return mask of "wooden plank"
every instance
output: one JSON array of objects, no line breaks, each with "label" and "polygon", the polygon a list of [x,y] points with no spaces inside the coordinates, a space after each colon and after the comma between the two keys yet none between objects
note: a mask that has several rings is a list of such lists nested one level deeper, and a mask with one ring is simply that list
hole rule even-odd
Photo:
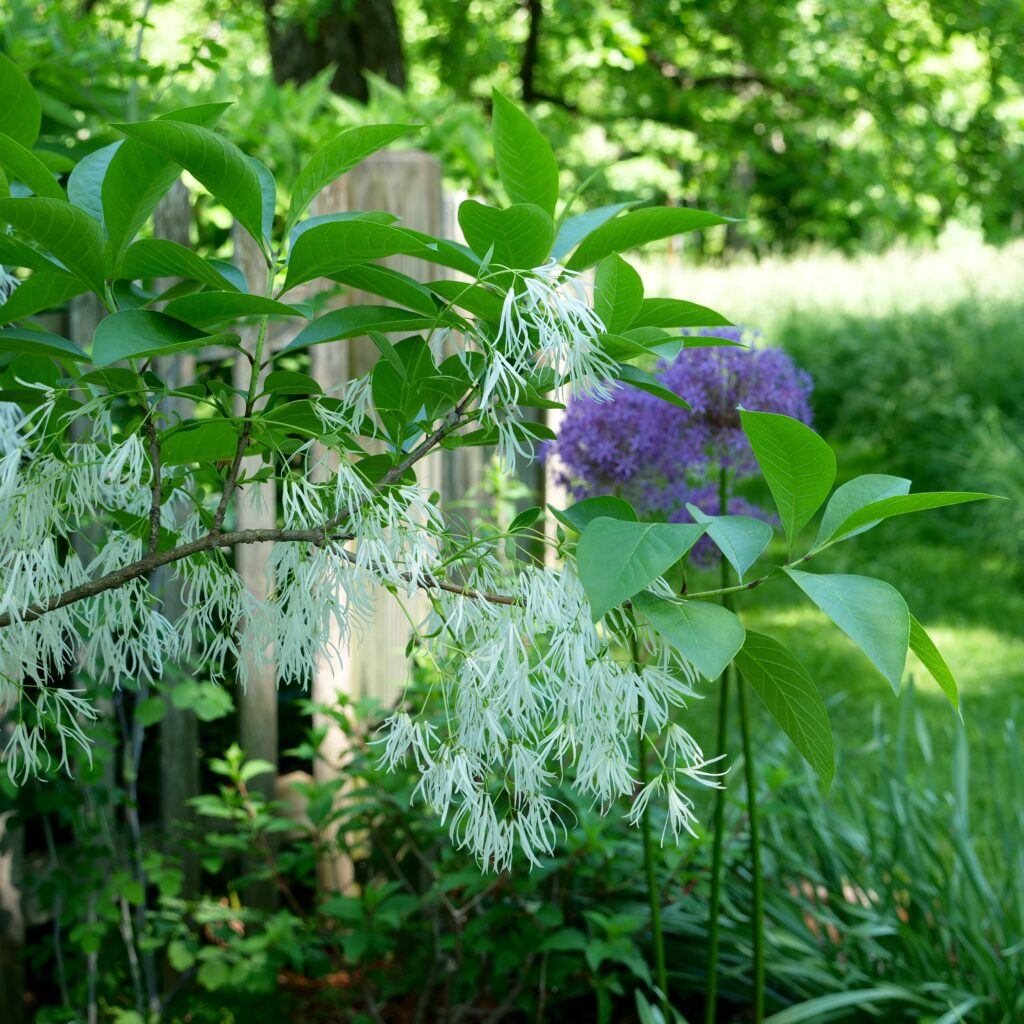
[{"label": "wooden plank", "polygon": [[[160,813],[164,836],[169,844],[186,828],[197,825],[197,814],[190,802],[200,791],[198,719],[192,710],[176,708],[168,701],[168,708],[159,726],[160,766]],[[189,226],[192,220],[192,196],[179,179],[157,207],[154,214],[154,235],[185,245],[189,245]],[[155,364],[155,371],[168,385],[177,386],[190,382],[195,376],[196,360],[191,354],[159,358]],[[154,573],[151,584],[163,603],[163,613],[172,622],[183,612],[179,586],[169,568]],[[197,854],[181,847],[169,845],[168,851],[180,855],[184,874],[182,894],[186,899],[199,893],[200,866]],[[180,402],[171,399],[162,409],[169,415],[184,410]],[[172,279],[157,280],[157,288],[171,287]],[[185,663],[189,665],[191,660],[186,652]]]}]

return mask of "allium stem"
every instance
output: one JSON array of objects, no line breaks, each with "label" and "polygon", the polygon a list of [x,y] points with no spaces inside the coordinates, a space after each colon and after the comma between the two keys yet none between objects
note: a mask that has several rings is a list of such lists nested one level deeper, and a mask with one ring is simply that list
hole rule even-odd
[{"label": "allium stem", "polygon": [[[719,920],[723,866],[724,834],[724,814],[726,798],[726,789],[716,789],[713,822],[713,846],[708,941],[709,949],[706,987],[705,1024],[716,1024],[719,956]],[[728,737],[728,698],[733,669],[730,663],[721,679],[719,690],[718,726],[716,756],[721,756],[726,753]],[[725,563],[723,559],[723,575]]]},{"label": "allium stem", "polygon": [[[705,1024],[715,1024],[717,1013],[717,998],[719,963],[719,922],[724,845],[724,818],[726,791],[724,787],[716,791],[713,824],[712,874],[709,910],[709,924],[708,941],[709,947],[705,1010]],[[717,747],[716,756],[722,758],[727,754],[728,731],[728,698],[734,667],[730,662],[721,678],[719,693]],[[723,606],[731,608],[731,592],[728,562],[723,557],[720,562],[721,584],[719,599]],[[719,514],[726,515],[728,510],[728,474],[726,468],[720,468],[718,484]]]},{"label": "allium stem", "polygon": [[764,884],[761,861],[760,837],[755,768],[751,739],[751,733],[746,695],[747,687],[741,683],[738,687],[739,706],[748,808],[749,835],[753,892],[752,911],[753,965],[753,987],[754,991],[753,1024],[761,1024],[764,1018],[765,976],[764,947]]},{"label": "allium stem", "polygon": [[[668,992],[665,946],[661,917],[661,904],[655,869],[655,855],[652,832],[651,815],[651,806],[649,802],[644,809],[641,823],[646,881],[650,910],[652,937],[655,960],[655,971],[663,1017],[666,1022],[671,1020]],[[649,780],[647,764],[646,734],[641,723],[638,729],[638,773],[641,787],[646,786]],[[637,643],[634,635],[631,646],[634,663],[637,667]],[[643,721],[643,705],[641,700],[638,718]]]}]

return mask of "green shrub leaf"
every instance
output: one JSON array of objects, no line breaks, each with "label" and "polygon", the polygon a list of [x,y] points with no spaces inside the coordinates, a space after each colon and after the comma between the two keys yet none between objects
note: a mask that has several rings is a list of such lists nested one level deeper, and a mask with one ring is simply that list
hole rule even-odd
[{"label": "green shrub leaf", "polygon": [[41,107],[39,99],[25,75],[8,57],[0,53],[0,96],[4,97],[0,108],[0,131],[25,147],[31,147],[38,137],[41,123]]},{"label": "green shrub leaf", "polygon": [[88,290],[86,284],[76,277],[56,270],[41,270],[34,273],[23,282],[0,308],[0,323],[15,322],[35,314],[61,305],[69,299]]},{"label": "green shrub leaf", "polygon": [[[6,134],[0,133],[0,167],[4,168],[10,178],[18,180],[30,189],[37,197],[50,198],[63,201],[65,197],[64,191],[50,170],[28,149]],[[5,96],[4,103],[8,102]]]},{"label": "green shrub leaf", "polygon": [[650,207],[631,212],[606,222],[587,234],[566,265],[572,270],[583,270],[597,263],[613,252],[620,253],[657,240],[698,229],[727,222],[728,218],[690,208],[676,207]]},{"label": "green shrub leaf", "polygon": [[829,539],[838,539],[867,528],[887,518],[933,509],[982,500],[1001,500],[998,495],[976,492],[929,492],[925,493],[898,495],[873,501],[854,512],[841,522]]},{"label": "green shrub leaf", "polygon": [[698,601],[672,602],[643,591],[633,597],[634,607],[646,616],[656,631],[698,669],[707,680],[717,679],[733,659],[744,643],[745,630],[737,615],[720,605]]},{"label": "green shrub leaf", "polygon": [[72,273],[99,295],[104,294],[105,241],[101,226],[86,213],[62,199],[36,198],[0,199],[0,223],[10,224],[54,255]]},{"label": "green shrub leaf", "polygon": [[494,89],[492,130],[496,171],[510,201],[514,204],[535,204],[553,218],[559,194],[559,180],[558,167],[551,146],[526,113]]},{"label": "green shrub leaf", "polygon": [[458,219],[468,244],[479,257],[484,258],[493,247],[492,262],[497,266],[518,269],[529,269],[540,266],[547,260],[553,239],[553,223],[549,214],[540,207],[532,204],[519,204],[504,209],[488,206],[473,200],[466,200],[459,206]]},{"label": "green shrub leaf", "polygon": [[426,249],[425,243],[411,233],[389,225],[354,219],[319,224],[305,231],[296,239],[290,258],[283,292],[318,277],[331,275],[371,261],[401,254],[420,254]]},{"label": "green shrub leaf", "polygon": [[[103,219],[110,238],[115,263],[124,249],[132,240],[181,173],[180,165],[141,141],[126,139],[112,158],[103,179],[101,197],[104,214]],[[230,104],[224,103],[209,103],[185,108],[170,112],[157,120],[171,120],[208,127],[214,125]]]},{"label": "green shrub leaf", "polygon": [[151,357],[182,351],[196,351],[214,344],[229,345],[237,343],[237,336],[232,334],[210,335],[163,313],[138,309],[121,311],[102,320],[96,330],[93,341],[92,359],[95,366],[106,366],[128,358]]},{"label": "green shrub leaf", "polygon": [[616,254],[612,254],[601,262],[596,270],[594,307],[608,332],[615,333],[626,330],[632,326],[642,306],[644,290],[640,276],[632,266]]},{"label": "green shrub leaf", "polygon": [[788,649],[772,637],[748,630],[742,647],[735,659],[736,667],[783,731],[817,774],[827,790],[834,778],[834,751],[832,731],[826,708],[818,690],[806,669]]},{"label": "green shrub leaf", "polygon": [[790,547],[825,499],[835,479],[836,461],[833,451],[821,437],[800,421],[780,414],[753,412],[741,410],[742,425],[777,507]]},{"label": "green shrub leaf", "polygon": [[345,130],[328,142],[312,156],[299,173],[292,190],[291,201],[283,233],[287,235],[319,192],[330,183],[349,171],[371,154],[385,147],[395,140],[418,130],[420,126],[403,124],[385,124],[353,127]]},{"label": "green shrub leaf", "polygon": [[[910,479],[881,474],[865,474],[857,477],[840,486],[832,495],[825,509],[815,544],[815,549],[829,540],[848,517],[866,505],[886,497],[908,494],[911,484]],[[870,528],[872,523],[846,535],[852,536]]]},{"label": "green shrub leaf", "polygon": [[166,159],[185,168],[217,199],[226,207],[253,238],[262,244],[264,199],[259,175],[249,159],[234,145],[205,127],[180,121],[157,120],[130,124],[115,124],[111,125],[130,138],[147,145]]},{"label": "green shrub leaf", "polygon": [[910,648],[945,694],[954,708],[959,711],[959,699],[957,683],[943,656],[918,620],[911,613],[909,641]]},{"label": "green shrub leaf", "polygon": [[556,519],[565,526],[578,533],[582,533],[589,523],[598,518],[607,518],[625,521],[638,522],[638,517],[633,507],[627,500],[614,496],[601,495],[581,500],[563,510],[559,510],[550,505],[548,507]]},{"label": "green shrub leaf", "polygon": [[770,525],[752,517],[739,515],[711,516],[705,514],[695,505],[687,503],[686,508],[696,522],[707,525],[707,532],[709,536],[736,571],[741,583],[745,573],[763,552],[772,539],[774,532]]},{"label": "green shrub leaf", "polygon": [[601,517],[593,520],[586,526],[579,540],[576,554],[581,582],[590,602],[594,621],[598,620],[611,609],[643,590],[684,556],[705,531],[703,526],[691,524],[652,523],[636,523]]},{"label": "green shrub leaf", "polygon": [[838,574],[822,575],[786,568],[786,573],[800,588],[867,656],[890,683],[895,693],[899,693],[906,660],[910,634],[910,614],[905,601],[897,590],[883,581],[863,576]]},{"label": "green shrub leaf", "polygon": [[139,280],[166,277],[180,277],[200,282],[217,290],[238,290],[235,283],[209,261],[205,260],[190,249],[173,241],[162,239],[143,239],[134,243],[125,251],[118,275],[129,280]]}]

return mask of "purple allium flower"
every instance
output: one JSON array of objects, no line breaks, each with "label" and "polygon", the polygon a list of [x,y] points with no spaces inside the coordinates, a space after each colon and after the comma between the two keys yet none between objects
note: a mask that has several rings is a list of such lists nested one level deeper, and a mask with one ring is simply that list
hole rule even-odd
[{"label": "purple allium flower", "polygon": [[[691,521],[685,507],[688,501],[710,514],[719,514],[718,479],[721,468],[728,471],[729,485],[756,474],[757,464],[741,427],[738,408],[779,413],[810,423],[810,376],[796,368],[791,358],[778,348],[701,347],[683,350],[673,361],[660,363],[655,371],[660,381],[691,404],[691,410],[683,410],[647,393],[628,388],[618,389],[610,401],[596,402],[583,396],[570,401],[557,440],[549,445],[544,457],[556,456],[559,481],[578,499],[601,494],[616,494],[629,500],[643,518],[662,518],[678,522]],[[756,345],[761,335],[738,328],[717,328],[699,333]],[[729,497],[728,513],[752,515],[770,522],[772,517],[743,499]],[[701,564],[714,560],[715,548],[703,540],[692,556]]]}]

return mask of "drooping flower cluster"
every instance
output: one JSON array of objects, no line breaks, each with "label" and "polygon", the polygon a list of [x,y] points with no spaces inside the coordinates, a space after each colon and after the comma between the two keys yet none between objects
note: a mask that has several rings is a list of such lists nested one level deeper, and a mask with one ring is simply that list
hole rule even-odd
[{"label": "drooping flower cluster", "polygon": [[533,458],[533,440],[512,413],[529,387],[529,378],[539,370],[549,369],[575,394],[586,394],[596,403],[610,398],[615,363],[600,346],[599,337],[606,327],[590,302],[589,289],[583,278],[552,260],[528,272],[516,272],[505,294],[496,338],[477,333],[472,339],[488,356],[481,388],[480,406],[486,422],[496,428],[499,436],[498,453],[505,467],[513,467],[517,457]]},{"label": "drooping flower cluster", "polygon": [[[550,445],[545,455],[555,458],[559,480],[578,498],[614,493],[629,500],[643,517],[662,517],[679,522],[691,521],[685,507],[690,502],[711,515],[719,512],[719,469],[726,469],[731,484],[756,473],[756,461],[740,425],[739,406],[754,411],[781,413],[810,424],[811,380],[781,349],[759,346],[760,335],[737,328],[714,328],[700,333],[749,344],[750,348],[724,346],[685,348],[671,363],[660,362],[656,374],[665,385],[691,404],[687,411],[646,393],[630,389],[617,392],[610,403],[596,403],[584,395],[570,402],[556,442]],[[768,518],[767,514],[742,497],[729,498],[728,513]],[[713,545],[704,538],[694,550],[692,558],[705,564],[715,553]]]},{"label": "drooping flower cluster", "polygon": [[[490,556],[480,559],[468,573],[468,587],[507,598],[512,605],[440,593],[423,634],[435,636],[429,649],[445,675],[446,728],[441,729],[401,708],[384,724],[380,741],[383,762],[390,769],[410,758],[422,776],[415,794],[447,821],[454,841],[495,871],[509,867],[516,846],[536,865],[571,823],[551,792],[553,782],[565,776],[580,794],[606,809],[621,797],[632,798],[637,787],[632,751],[639,728],[654,734],[669,730],[660,771],[638,795],[631,816],[635,821],[653,794],[664,794],[668,805],[666,832],[694,831],[693,800],[682,790],[686,779],[705,785],[719,785],[698,744],[678,725],[670,724],[670,713],[695,695],[696,672],[686,661],[620,617],[600,631],[594,626],[585,594],[572,568],[531,568],[512,575]],[[648,659],[639,667],[621,655],[635,637]]]}]

